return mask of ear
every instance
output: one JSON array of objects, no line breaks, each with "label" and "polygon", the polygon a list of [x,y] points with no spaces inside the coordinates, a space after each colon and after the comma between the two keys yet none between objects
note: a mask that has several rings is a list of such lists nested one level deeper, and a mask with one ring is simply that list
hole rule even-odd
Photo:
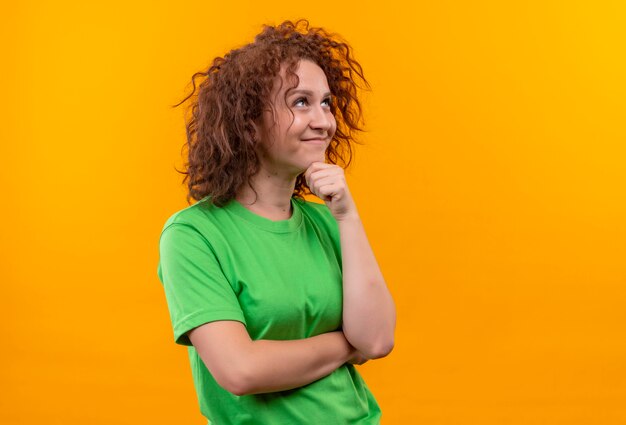
[{"label": "ear", "polygon": [[261,140],[261,131],[260,127],[256,122],[252,122],[252,131],[251,135],[253,140],[257,143]]}]

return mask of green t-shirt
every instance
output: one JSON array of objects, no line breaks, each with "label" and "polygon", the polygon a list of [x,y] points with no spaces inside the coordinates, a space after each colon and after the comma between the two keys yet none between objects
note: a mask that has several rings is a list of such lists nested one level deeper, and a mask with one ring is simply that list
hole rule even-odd
[{"label": "green t-shirt", "polygon": [[189,330],[208,322],[220,320],[235,320],[243,323],[252,339],[287,340],[302,339],[341,328],[342,308],[342,286],[341,253],[338,226],[326,205],[291,198],[292,215],[288,220],[273,221],[254,214],[234,199],[222,208],[210,205],[208,197],[172,215],[165,224],[161,236],[158,275],[164,287],[176,343],[187,346],[196,390],[202,414],[209,419],[211,424],[302,425],[378,424],[381,416],[379,406],[360,375],[353,365],[346,363],[327,376],[305,386],[287,391],[239,396],[234,395],[217,384],[185,334]]}]

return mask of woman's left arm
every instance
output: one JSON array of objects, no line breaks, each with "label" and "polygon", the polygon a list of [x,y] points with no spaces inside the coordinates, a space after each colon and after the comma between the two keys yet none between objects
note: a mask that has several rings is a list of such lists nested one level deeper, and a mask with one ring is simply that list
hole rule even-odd
[{"label": "woman's left arm", "polygon": [[355,204],[349,191],[342,168],[335,165],[318,162],[312,164],[305,173],[305,177],[312,192],[324,201],[337,221],[339,227],[342,256],[343,282],[343,324],[342,329],[347,340],[366,357],[372,359],[383,357],[390,353],[394,345],[394,334],[396,318],[395,306],[370,245]]}]

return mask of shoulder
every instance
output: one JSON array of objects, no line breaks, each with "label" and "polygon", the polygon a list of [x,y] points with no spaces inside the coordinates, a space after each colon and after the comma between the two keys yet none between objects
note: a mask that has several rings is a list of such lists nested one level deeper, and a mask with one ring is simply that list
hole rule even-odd
[{"label": "shoulder", "polygon": [[296,204],[300,206],[307,227],[313,230],[313,234],[317,235],[316,237],[324,241],[325,245],[332,248],[336,255],[340,260],[341,256],[340,236],[338,224],[328,207],[324,204],[303,200],[297,199]]},{"label": "shoulder", "polygon": [[215,224],[224,219],[221,217],[225,214],[222,208],[216,206],[211,203],[209,197],[205,197],[194,204],[177,211],[167,218],[162,229],[162,233],[172,227],[185,226],[193,228],[200,231],[208,225]]},{"label": "shoulder", "polygon": [[329,209],[324,203],[320,203],[298,198],[294,198],[296,205],[300,206],[303,212],[315,215],[330,215],[332,216]]},{"label": "shoulder", "polygon": [[304,200],[297,199],[296,204],[300,206],[304,217],[310,223],[316,227],[324,228],[334,236],[338,236],[338,225],[329,208],[325,204]]},{"label": "shoulder", "polygon": [[194,204],[177,211],[167,218],[162,228],[160,237],[161,243],[164,238],[171,240],[189,239],[189,238],[202,240],[209,245],[213,245],[221,235],[224,222],[227,218],[227,214],[223,209],[212,204],[209,197],[200,200]]},{"label": "shoulder", "polygon": [[334,218],[331,213],[329,208],[324,204],[296,198],[294,198],[296,205],[300,206],[303,214],[312,220],[318,222],[323,222],[329,224],[336,223]]}]

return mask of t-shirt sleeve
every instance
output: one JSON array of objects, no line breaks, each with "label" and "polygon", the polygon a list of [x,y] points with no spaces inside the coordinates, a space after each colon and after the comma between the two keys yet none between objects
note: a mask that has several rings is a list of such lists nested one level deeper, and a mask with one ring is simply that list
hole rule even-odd
[{"label": "t-shirt sleeve", "polygon": [[183,345],[192,345],[186,332],[205,323],[221,320],[235,320],[247,324],[235,293],[224,273],[210,244],[205,237],[190,225],[179,223],[172,223],[163,230],[159,244],[160,258],[158,268],[158,275],[163,285],[174,333],[175,343]]}]

